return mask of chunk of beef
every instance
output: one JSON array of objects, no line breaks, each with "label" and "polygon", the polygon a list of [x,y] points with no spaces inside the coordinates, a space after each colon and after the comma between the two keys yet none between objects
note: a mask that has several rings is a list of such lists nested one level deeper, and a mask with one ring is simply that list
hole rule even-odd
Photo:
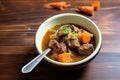
[{"label": "chunk of beef", "polygon": [[73,30],[71,31],[78,32],[81,30],[79,28],[74,25],[72,25],[69,27]]},{"label": "chunk of beef", "polygon": [[79,54],[88,55],[92,53],[94,49],[93,44],[85,44],[81,45],[78,49]]},{"label": "chunk of beef", "polygon": [[50,40],[49,43],[49,47],[53,49],[54,51],[58,53],[62,53],[67,52],[67,48],[65,44],[65,43],[62,42],[60,43],[59,44],[57,40]]},{"label": "chunk of beef", "polygon": [[48,46],[54,50],[58,50],[60,46],[57,40],[53,39],[52,38],[49,42]]},{"label": "chunk of beef", "polygon": [[70,48],[74,48],[73,49],[80,47],[80,44],[78,40],[76,39],[72,40],[70,40],[71,46],[70,44]]},{"label": "chunk of beef", "polygon": [[61,29],[60,28],[57,32],[57,36],[60,37],[67,35],[67,32],[66,32]]},{"label": "chunk of beef", "polygon": [[64,25],[62,26],[61,26],[59,30],[57,32],[57,36],[60,37],[64,36],[68,34],[72,31],[70,27],[70,25]]},{"label": "chunk of beef", "polygon": [[67,47],[65,43],[63,42],[61,42],[60,45],[59,51],[60,49],[59,53],[62,53],[67,52]]}]

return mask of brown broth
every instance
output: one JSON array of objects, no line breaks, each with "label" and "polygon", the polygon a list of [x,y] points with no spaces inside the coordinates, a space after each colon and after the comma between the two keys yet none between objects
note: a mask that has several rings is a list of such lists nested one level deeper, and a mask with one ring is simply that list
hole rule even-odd
[{"label": "brown broth", "polygon": [[50,35],[54,33],[53,31],[49,30],[48,30],[44,36],[42,40],[42,51],[43,51],[48,48],[48,44],[50,37]]}]

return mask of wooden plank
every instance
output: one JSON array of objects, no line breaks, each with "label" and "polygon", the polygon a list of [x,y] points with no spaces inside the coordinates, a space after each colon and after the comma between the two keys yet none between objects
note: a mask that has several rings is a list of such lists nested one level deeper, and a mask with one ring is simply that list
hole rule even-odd
[{"label": "wooden plank", "polygon": [[21,54],[37,54],[37,50],[36,50],[35,46],[31,46],[29,45],[27,46],[0,46],[0,54],[3,55],[11,55],[16,54],[14,55]]},{"label": "wooden plank", "polygon": [[114,80],[119,80],[120,68],[119,69],[120,63],[119,65],[120,60],[119,57],[120,59],[120,54],[112,53],[108,54],[104,53],[100,53],[91,63],[84,68],[78,70],[72,71],[64,71],[56,69],[47,64],[42,61],[31,73],[27,74],[22,74],[20,71],[22,66],[24,65],[30,60],[34,57],[36,56],[34,55],[14,55],[0,56],[1,61],[0,62],[1,63],[6,63],[3,65],[4,64],[0,64],[0,79],[9,79],[7,78],[16,80],[23,79],[30,79],[35,80],[42,79],[46,80],[51,79],[57,80],[66,79],[74,80],[72,79],[82,80],[86,80],[90,79],[95,80],[112,80],[116,79]]}]

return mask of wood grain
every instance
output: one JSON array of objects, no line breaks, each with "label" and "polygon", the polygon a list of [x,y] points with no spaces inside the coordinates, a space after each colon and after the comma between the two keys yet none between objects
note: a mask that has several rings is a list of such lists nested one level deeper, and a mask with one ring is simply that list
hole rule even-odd
[{"label": "wood grain", "polygon": [[120,76],[119,78],[120,68],[119,70],[120,63],[119,65],[120,59],[120,54],[112,53],[111,54],[101,53],[86,67],[78,70],[70,71],[64,71],[56,69],[55,68],[50,66],[43,61],[30,73],[26,74],[22,74],[21,71],[20,72],[22,66],[34,57],[36,56],[32,54],[24,55],[6,55],[0,56],[1,61],[0,62],[0,79],[3,80],[9,79],[20,80],[42,80],[49,80],[47,79],[60,80],[64,79],[71,80],[90,80],[88,79],[97,80],[119,80]]},{"label": "wood grain", "polygon": [[[94,16],[90,16],[77,12],[76,10],[76,6],[89,5],[93,0],[64,0],[69,4],[71,4],[71,6],[61,11],[60,11],[56,9],[48,9],[44,7],[44,4],[56,1],[61,1],[59,0],[0,0],[0,80],[49,80],[47,79],[54,80],[64,80],[62,79],[71,80],[119,80],[120,78],[120,67],[119,69],[120,63],[120,36],[119,38],[120,32],[120,0],[100,0],[101,2],[101,9],[97,11],[96,10]],[[28,74],[22,74],[21,71],[21,67],[24,65],[38,54],[37,49],[36,51],[34,40],[36,31],[40,24],[48,18],[52,16],[61,13],[74,13],[83,15],[89,18],[95,22],[99,27],[102,33],[103,38],[102,47],[97,57],[86,67],[79,70],[71,71],[63,71],[55,69],[55,68],[50,66],[43,61],[30,73]]]}]

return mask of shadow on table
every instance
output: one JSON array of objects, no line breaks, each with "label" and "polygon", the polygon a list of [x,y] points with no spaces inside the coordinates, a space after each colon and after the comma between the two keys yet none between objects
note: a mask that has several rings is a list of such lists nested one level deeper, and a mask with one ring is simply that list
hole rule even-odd
[{"label": "shadow on table", "polygon": [[77,70],[67,71],[63,70],[59,70],[51,66],[50,66],[43,61],[30,73],[24,74],[22,74],[22,79],[20,80],[74,80],[83,79],[81,78],[85,77],[88,67],[85,67]]}]

